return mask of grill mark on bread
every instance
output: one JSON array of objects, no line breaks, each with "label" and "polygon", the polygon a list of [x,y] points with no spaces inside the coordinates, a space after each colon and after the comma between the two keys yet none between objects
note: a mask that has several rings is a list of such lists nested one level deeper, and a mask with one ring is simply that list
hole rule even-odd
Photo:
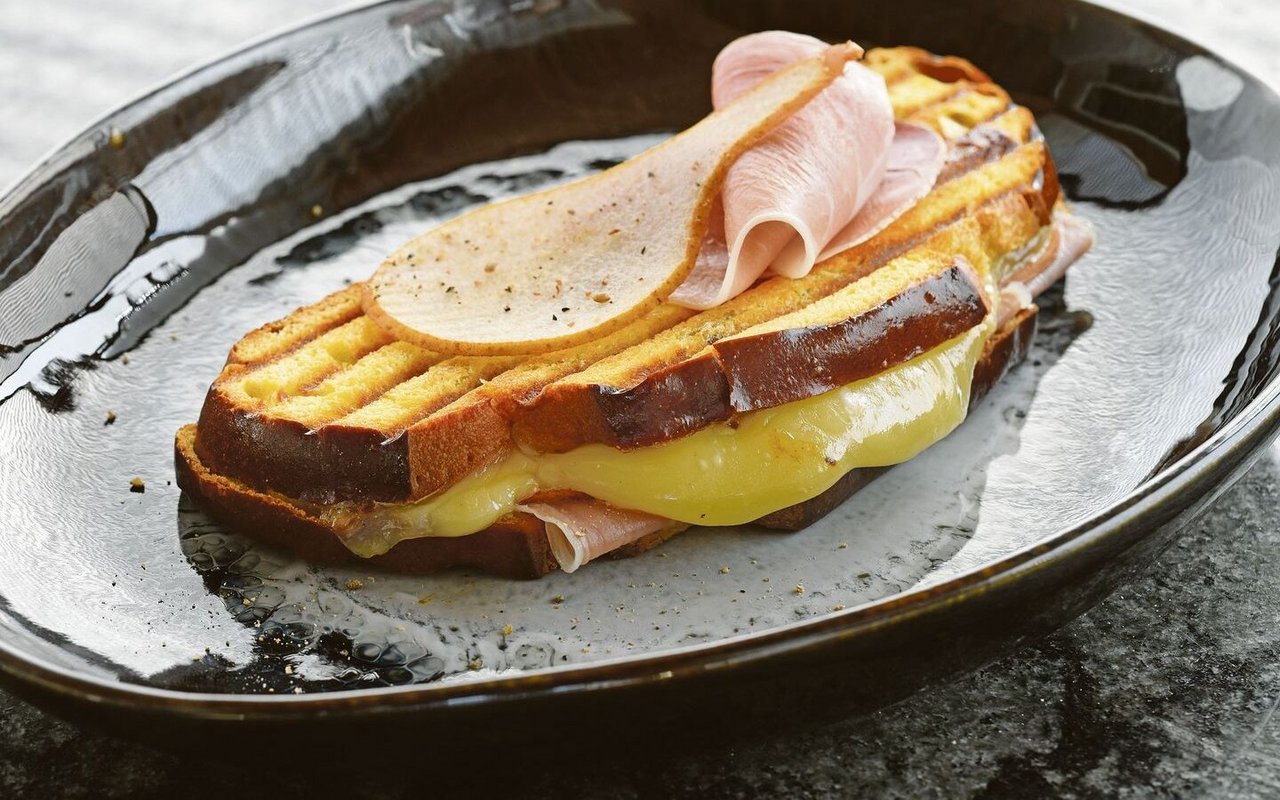
[{"label": "grill mark on bread", "polygon": [[1008,110],[1011,106],[1010,98],[1002,88],[993,84],[965,84],[963,89],[944,102],[928,106],[910,115],[908,121],[930,127],[949,140],[954,140],[965,132],[992,119]]},{"label": "grill mark on bread", "polygon": [[907,119],[912,115],[928,107],[945,101],[964,91],[970,84],[965,81],[947,83],[916,73],[895,82],[890,88],[890,100],[896,119]]},{"label": "grill mark on bread", "polygon": [[966,59],[956,56],[939,56],[918,47],[900,46],[889,48],[878,48],[867,51],[862,63],[881,74],[890,87],[904,78],[916,74],[921,74],[945,83],[961,81],[980,82],[990,82],[991,78],[983,71]]},{"label": "grill mark on bread", "polygon": [[356,409],[364,408],[395,387],[424,374],[439,360],[439,356],[404,342],[392,342],[358,358],[354,362],[329,374],[324,378],[272,407],[271,416],[296,421],[315,428],[340,418]]},{"label": "grill mark on bread", "polygon": [[[324,425],[311,425],[266,413],[245,413],[222,391],[211,391],[200,418],[201,436],[195,441],[202,460],[216,471],[283,494],[326,502],[332,499],[358,497],[365,500],[389,502],[427,495],[456,481],[507,453],[512,444],[506,419],[498,410],[562,375],[574,372],[602,355],[650,337],[653,332],[693,314],[687,309],[665,307],[597,342],[516,364],[517,358],[458,357],[436,363],[419,376],[391,388],[370,403]],[[397,398],[413,394],[421,388],[418,410],[396,415]],[[378,415],[377,403],[384,401],[393,413]]]},{"label": "grill mark on bread", "polygon": [[387,439],[401,434],[408,428],[499,374],[517,365],[520,359],[496,357],[454,357],[434,364],[419,374],[396,384],[370,402],[353,409],[331,423],[347,427],[366,427]]},{"label": "grill mark on bread", "polygon": [[351,286],[330,295],[318,302],[295,311],[283,319],[270,322],[247,334],[232,347],[227,360],[227,364],[257,365],[284,355],[327,331],[363,315],[359,286]]},{"label": "grill mark on bread", "polygon": [[352,364],[369,353],[395,341],[367,317],[360,316],[327,331],[282,356],[250,369],[241,368],[231,381],[218,380],[218,385],[230,394],[243,396],[245,402],[258,411],[269,408],[316,385],[327,377]]}]

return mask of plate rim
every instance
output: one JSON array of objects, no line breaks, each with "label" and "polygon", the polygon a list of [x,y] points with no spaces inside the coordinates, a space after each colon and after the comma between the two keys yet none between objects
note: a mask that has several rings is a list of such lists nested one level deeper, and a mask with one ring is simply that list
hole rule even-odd
[{"label": "plate rim", "polygon": [[[1139,484],[1127,495],[1087,519],[939,583],[915,587],[840,610],[766,629],[639,655],[625,655],[572,666],[548,667],[466,680],[298,694],[213,693],[176,690],[108,678],[62,666],[0,638],[0,674],[75,702],[213,720],[312,716],[317,712],[375,713],[411,709],[421,712],[465,705],[514,703],[554,694],[563,696],[678,682],[827,647],[872,629],[941,610],[977,595],[1005,588],[1077,551],[1092,548],[1129,532],[1152,531],[1201,502],[1205,505],[1228,488],[1261,456],[1263,448],[1280,434],[1280,376],[1211,436]],[[28,170],[0,190],[0,215],[28,192],[45,184],[63,155],[123,115],[145,109],[150,102],[211,70],[250,56],[265,47],[346,16],[363,13],[379,7],[404,4],[405,0],[359,0],[260,36],[197,63],[142,90],[86,124],[83,129],[46,152]],[[1106,0],[1057,0],[1064,4],[1088,7],[1160,36],[1177,48],[1213,58],[1263,90],[1280,106],[1277,87],[1248,69],[1134,9],[1117,7]]]}]

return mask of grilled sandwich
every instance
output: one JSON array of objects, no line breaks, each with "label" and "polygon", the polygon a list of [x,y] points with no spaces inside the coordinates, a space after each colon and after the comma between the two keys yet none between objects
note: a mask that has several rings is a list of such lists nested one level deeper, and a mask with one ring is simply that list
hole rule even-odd
[{"label": "grilled sandwich", "polygon": [[978,68],[964,60],[902,47],[867,51],[863,64],[884,78],[895,119],[930,129],[946,143],[945,160],[928,193],[867,240],[819,261],[804,277],[764,276],[740,294],[701,311],[662,301],[601,334],[541,354],[446,354],[368,314],[370,286],[356,284],[245,335],[210,388],[197,424],[178,430],[175,452],[179,485],[228,526],[320,562],[360,561],[395,571],[423,572],[461,565],[511,577],[536,577],[558,568],[573,570],[592,558],[628,556],[648,549],[691,525],[759,524],[791,531],[812,524],[885,468],[914,456],[955,427],[970,405],[1026,354],[1038,311],[1033,301],[1090,243],[1089,233],[1064,206],[1050,157],[1030,114]]}]

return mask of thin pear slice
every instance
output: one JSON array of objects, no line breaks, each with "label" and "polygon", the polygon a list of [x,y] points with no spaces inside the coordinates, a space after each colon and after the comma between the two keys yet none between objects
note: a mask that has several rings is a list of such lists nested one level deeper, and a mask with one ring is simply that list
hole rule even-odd
[{"label": "thin pear slice", "polygon": [[863,51],[851,42],[838,45],[778,73],[682,133],[609,170],[566,185],[481,208],[420,235],[392,254],[365,284],[365,312],[392,335],[440,353],[474,355],[537,354],[567,347],[610,333],[661,303],[691,272],[707,225],[710,210],[733,161],[840,75],[846,62],[860,57]]}]

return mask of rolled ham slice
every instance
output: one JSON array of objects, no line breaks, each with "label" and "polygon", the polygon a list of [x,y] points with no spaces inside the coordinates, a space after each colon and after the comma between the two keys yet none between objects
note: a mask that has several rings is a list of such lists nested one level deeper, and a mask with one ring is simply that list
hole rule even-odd
[{"label": "rolled ham slice", "polygon": [[[818,261],[868,240],[930,191],[945,161],[946,145],[931,129],[895,121],[883,78],[862,65],[849,62],[841,76],[755,146],[743,153],[730,169],[721,193],[721,231],[713,224],[708,231],[693,271],[670,297],[670,302],[696,309],[712,308],[743,292],[767,272],[793,278],[804,277]],[[713,65],[712,104],[718,109],[779,70],[822,51],[827,46],[815,38],[787,32],[771,31],[739,38],[722,50]]]},{"label": "rolled ham slice", "polygon": [[[931,129],[910,123],[895,124],[895,135],[890,147],[885,173],[879,185],[853,219],[827,242],[817,260],[824,260],[870,239],[894,221],[930,192],[946,162],[947,150],[945,142]],[[772,271],[790,277],[799,277],[811,270],[812,262],[797,276],[783,270],[786,265],[775,263]]]},{"label": "rolled ham slice", "polygon": [[584,497],[575,497],[551,502],[538,502],[523,504],[517,508],[539,518],[545,525],[551,550],[564,572],[572,572],[597,557],[637,541],[645,536],[684,526],[669,519],[641,512],[616,508],[596,499]]}]

